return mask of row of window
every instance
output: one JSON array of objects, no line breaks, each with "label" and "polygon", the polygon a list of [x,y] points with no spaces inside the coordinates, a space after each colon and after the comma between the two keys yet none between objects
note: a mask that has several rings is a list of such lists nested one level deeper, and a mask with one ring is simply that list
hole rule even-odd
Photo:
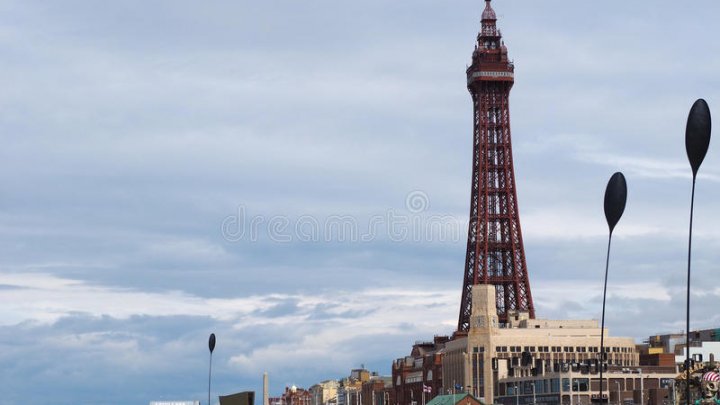
[{"label": "row of window", "polygon": [[[495,351],[500,353],[509,351],[514,353],[527,352],[531,352],[547,353],[551,352],[555,353],[566,352],[573,352],[586,353],[584,352],[599,353],[600,348],[596,346],[588,346],[590,347],[578,346],[575,347],[571,346],[523,346],[525,347],[517,346],[496,346]],[[631,353],[631,348],[625,347],[606,347],[605,350],[608,353],[612,352],[615,353]],[[479,352],[484,352],[484,347],[480,347]],[[478,347],[474,347],[474,352],[478,352]]]},{"label": "row of window", "polygon": [[519,395],[553,393],[557,393],[561,392],[561,383],[563,392],[588,392],[590,389],[590,382],[589,378],[564,378],[561,380],[556,378],[550,379],[530,381],[525,381],[514,383],[510,383],[502,384],[501,393],[505,387],[505,395]]}]

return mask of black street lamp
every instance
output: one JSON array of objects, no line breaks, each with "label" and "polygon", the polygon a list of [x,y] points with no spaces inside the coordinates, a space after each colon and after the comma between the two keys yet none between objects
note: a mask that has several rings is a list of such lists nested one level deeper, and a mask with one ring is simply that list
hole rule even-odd
[{"label": "black street lamp", "polygon": [[686,404],[690,404],[690,300],[691,264],[692,229],[693,225],[694,196],[697,172],[706,155],[709,145],[711,134],[711,117],[708,105],[706,101],[698,98],[692,106],[687,119],[685,139],[686,151],[692,171],[692,185],[689,228],[688,249],[687,280],[686,309],[686,358],[685,362],[686,374]]},{"label": "black street lamp", "polygon": [[208,345],[210,353],[209,366],[208,389],[208,405],[210,405],[211,391],[211,382],[212,360],[212,354],[214,350],[216,343],[216,338],[214,333],[211,333],[209,338]]},{"label": "black street lamp", "polygon": [[604,347],[604,327],[605,317],[606,295],[609,264],[610,251],[612,235],[614,229],[621,217],[625,209],[627,197],[627,185],[624,175],[620,172],[616,172],[611,177],[607,184],[604,198],[604,211],[609,230],[609,235],[607,249],[606,264],[604,282],[601,325],[600,361],[599,364],[599,398],[602,403],[603,370],[605,362],[606,353]]}]

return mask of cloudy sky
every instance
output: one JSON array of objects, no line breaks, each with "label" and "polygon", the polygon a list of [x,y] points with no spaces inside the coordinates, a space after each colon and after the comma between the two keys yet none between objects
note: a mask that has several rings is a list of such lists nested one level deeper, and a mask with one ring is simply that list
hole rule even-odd
[{"label": "cloudy sky", "polygon": [[[0,404],[140,404],[163,399],[205,399],[209,333],[219,336],[214,358],[214,395],[261,388],[261,372],[269,371],[273,395],[292,383],[304,387],[324,379],[342,377],[361,365],[388,374],[392,359],[406,355],[414,341],[452,332],[457,322],[469,196],[471,107],[464,76],[479,25],[483,1],[211,1],[49,1],[0,0]],[[622,169],[630,185],[627,212],[616,230],[609,283],[607,324],[612,334],[638,338],[684,329],[684,288],[690,179],[683,141],[686,115],[694,99],[703,97],[720,117],[720,4],[716,1],[497,1],[493,3],[517,74],[510,102],[515,165],[527,260],[538,318],[599,318],[606,235],[601,199],[609,175]],[[719,327],[720,197],[720,152],[713,141],[697,182],[692,326]]]}]

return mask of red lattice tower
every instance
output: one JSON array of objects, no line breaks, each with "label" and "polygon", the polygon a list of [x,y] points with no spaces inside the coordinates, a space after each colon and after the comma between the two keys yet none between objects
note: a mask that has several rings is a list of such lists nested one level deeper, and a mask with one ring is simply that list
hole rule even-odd
[{"label": "red lattice tower", "polygon": [[500,32],[496,26],[496,16],[490,4],[490,0],[486,0],[486,5],[482,15],[482,27],[478,37],[471,65],[467,70],[468,89],[472,97],[474,110],[473,162],[470,217],[464,278],[458,327],[458,331],[468,331],[472,306],[471,294],[472,286],[478,284],[495,284],[498,315],[501,323],[507,322],[509,312],[518,311],[529,312],[531,319],[535,316],[528,275],[520,225],[512,155],[509,109],[509,93],[514,81],[514,64],[508,60],[507,51]]}]

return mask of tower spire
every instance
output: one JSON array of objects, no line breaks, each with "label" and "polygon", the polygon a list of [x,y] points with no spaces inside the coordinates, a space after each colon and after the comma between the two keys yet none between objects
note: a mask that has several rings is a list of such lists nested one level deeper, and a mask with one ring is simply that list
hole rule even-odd
[{"label": "tower spire", "polygon": [[501,33],[496,27],[496,15],[490,4],[490,0],[486,0],[486,5],[482,15],[482,26],[477,38],[478,43],[472,57],[472,64],[467,70],[468,89],[472,97],[474,114],[473,137],[473,169],[471,183],[470,217],[458,331],[469,331],[472,308],[472,286],[479,284],[493,284],[495,288],[497,313],[500,322],[507,322],[509,314],[517,311],[528,312],[531,318],[535,317],[520,226],[512,154],[509,111],[509,93],[514,81],[514,65],[508,60],[507,49],[502,41]]},{"label": "tower spire", "polygon": [[[478,41],[483,43],[489,41],[496,43],[498,42],[501,36],[499,31],[496,27],[496,23],[497,19],[496,14],[491,5],[491,0],[485,0],[486,2],[485,8],[483,11],[481,19],[481,29],[478,35]],[[482,37],[483,41],[479,41]]]},{"label": "tower spire", "polygon": [[491,20],[495,21],[497,20],[496,15],[491,5],[491,0],[485,0],[485,8],[482,14],[482,19],[483,21],[487,20]]}]

